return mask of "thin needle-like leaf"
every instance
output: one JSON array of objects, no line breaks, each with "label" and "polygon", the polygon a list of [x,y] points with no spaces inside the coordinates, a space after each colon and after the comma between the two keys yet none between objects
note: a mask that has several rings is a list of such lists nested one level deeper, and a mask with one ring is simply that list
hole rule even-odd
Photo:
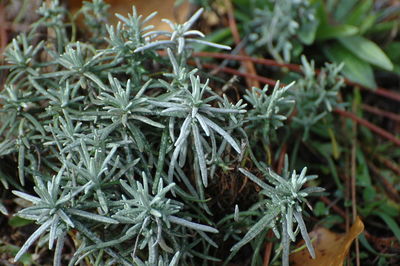
[{"label": "thin needle-like leaf", "polygon": [[199,129],[195,123],[192,123],[192,129],[194,138],[195,148],[197,154],[200,170],[204,187],[207,187],[208,185],[207,167],[206,165],[205,156],[202,145],[200,137]]},{"label": "thin needle-like leaf", "polygon": [[26,252],[33,243],[34,242],[49,228],[52,222],[52,220],[48,220],[40,226],[27,240],[15,256],[14,261],[15,262],[19,260],[22,255]]},{"label": "thin needle-like leaf", "polygon": [[278,213],[278,210],[271,210],[265,214],[257,223],[253,225],[243,238],[231,248],[231,252],[239,249],[243,246],[249,242],[254,238],[262,231],[269,226],[271,220],[275,218]]}]

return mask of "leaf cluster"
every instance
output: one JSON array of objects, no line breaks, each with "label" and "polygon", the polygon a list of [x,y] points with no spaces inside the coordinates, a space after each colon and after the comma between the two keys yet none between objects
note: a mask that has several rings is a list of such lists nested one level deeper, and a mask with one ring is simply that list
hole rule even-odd
[{"label": "leaf cluster", "polygon": [[[143,19],[134,9],[127,17],[116,15],[121,20],[116,27],[102,24],[107,7],[104,1],[96,0],[85,4],[74,18],[56,1],[43,5],[38,12],[41,16],[28,34],[15,37],[4,53],[8,65],[3,66],[8,72],[5,88],[0,93],[0,158],[16,158],[17,173],[9,173],[0,166],[0,179],[6,188],[11,184],[19,190],[12,191],[15,195],[30,202],[31,206],[18,211],[19,216],[35,222],[40,226],[27,240],[16,256],[16,261],[39,239],[48,244],[50,250],[55,246],[54,265],[62,265],[61,256],[65,239],[69,237],[74,240],[76,250],[71,259],[70,266],[84,259],[94,264],[101,261],[108,265],[192,265],[199,261],[220,261],[209,252],[219,246],[211,235],[219,233],[208,200],[209,187],[219,182],[219,173],[240,171],[262,189],[260,198],[250,210],[258,212],[257,220],[245,220],[247,233],[241,241],[235,232],[237,244],[232,248],[235,252],[266,228],[273,228],[277,237],[282,239],[283,261],[287,262],[290,245],[299,229],[312,253],[302,214],[306,196],[321,189],[301,187],[312,177],[306,177],[304,168],[299,176],[294,170],[290,174],[288,163],[281,177],[271,170],[269,166],[261,165],[252,150],[260,140],[270,146],[277,138],[276,130],[283,128],[296,103],[299,111],[298,125],[313,115],[313,123],[306,123],[307,130],[323,116],[337,106],[336,97],[341,84],[337,79],[339,68],[328,66],[326,71],[316,77],[312,63],[304,62],[305,79],[281,88],[278,83],[273,90],[254,88],[234,103],[217,89],[212,81],[204,78],[205,73],[187,64],[196,43],[224,49],[229,47],[205,41],[203,32],[191,29],[204,10],[197,11],[186,23],[177,24],[164,20],[171,28],[170,32],[152,31],[153,27],[147,24],[155,14]],[[249,160],[265,172],[269,184],[262,182],[248,171],[237,166]],[[81,13],[86,18],[90,38],[77,40],[75,20]],[[42,41],[38,41],[37,32],[43,28],[55,34]],[[167,59],[157,52],[161,48],[168,55]],[[95,41],[105,33],[104,39]],[[292,229],[297,222],[298,229]]]}]

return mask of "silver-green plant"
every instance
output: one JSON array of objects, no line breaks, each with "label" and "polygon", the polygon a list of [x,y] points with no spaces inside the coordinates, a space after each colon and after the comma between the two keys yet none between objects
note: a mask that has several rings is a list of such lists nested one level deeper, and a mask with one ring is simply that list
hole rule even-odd
[{"label": "silver-green plant", "polygon": [[119,14],[115,15],[121,20],[116,27],[110,25],[106,25],[109,36],[106,40],[108,41],[111,47],[107,49],[110,51],[116,52],[118,56],[131,56],[134,51],[145,44],[145,32],[154,28],[153,25],[144,26],[158,13],[154,12],[142,20],[142,15],[138,15],[135,7],[132,7],[132,13],[125,17]]},{"label": "silver-green plant", "polygon": [[[171,151],[164,140],[164,155],[155,160],[157,153],[148,139],[159,141],[148,127],[157,129],[160,134],[168,125],[169,111],[159,114],[164,110],[153,102],[164,93],[151,94],[146,91],[169,83],[163,80],[152,80],[142,63],[147,57],[133,51],[145,42],[145,31],[151,28],[143,26],[152,16],[143,21],[135,12],[127,18],[119,16],[123,23],[115,32],[109,27],[109,46],[102,50],[95,50],[98,43],[69,41],[65,36],[56,35],[56,46],[43,49],[46,43],[41,41],[36,47],[27,45],[33,41],[34,32],[41,26],[51,27],[59,32],[64,32],[69,25],[62,22],[64,11],[55,0],[49,7],[44,3],[39,12],[42,16],[28,36],[17,37],[6,51],[8,65],[3,67],[10,71],[5,88],[1,93],[2,111],[1,136],[6,138],[2,143],[2,156],[18,154],[20,182],[24,187],[27,176],[37,184],[34,191],[39,197],[20,191],[16,195],[32,202],[33,206],[24,209],[17,214],[22,217],[34,220],[40,225],[39,229],[30,237],[16,256],[17,261],[38,238],[49,238],[49,248],[58,238],[54,264],[59,266],[63,242],[70,228],[77,229],[81,244],[71,261],[76,262],[86,257],[91,261],[97,253],[105,251],[110,257],[105,261],[124,264],[143,263],[150,265],[160,261],[160,265],[177,264],[179,260],[187,263],[200,254],[191,250],[198,244],[217,245],[204,232],[217,233],[215,228],[190,221],[191,219],[204,220],[186,212],[186,204],[167,198],[166,194],[180,195],[185,203],[200,197],[181,170],[177,169],[179,178],[185,178],[191,196],[171,182],[163,189],[163,180],[167,176],[163,169],[167,163],[164,156]],[[189,69],[184,63],[185,57],[181,57],[181,66],[171,65],[175,69],[182,69],[180,76],[166,76],[176,88],[173,97],[168,89],[162,98],[187,110],[196,122],[201,113],[212,115],[203,126],[207,134],[212,128],[239,151],[239,147],[226,130],[225,114],[241,113],[245,111],[224,108],[222,98],[212,93],[210,88],[192,75],[187,74],[184,69]],[[141,251],[147,244],[149,249],[129,258],[129,250],[116,252],[115,245],[128,242],[133,239],[142,239],[138,244]],[[195,142],[198,150],[205,144],[205,149],[210,150],[197,126],[193,123]],[[118,182],[123,178],[130,181],[137,172],[143,173],[144,184]],[[100,237],[107,226],[101,226],[95,222],[113,224],[116,234]],[[127,219],[139,219],[139,212],[144,220],[140,228],[127,223]],[[188,246],[186,237],[197,230],[200,238]],[[99,8],[98,12],[103,12],[104,2],[96,0],[92,5]],[[184,26],[190,28],[199,16],[200,11]],[[156,178],[152,179],[151,166],[157,166]],[[214,95],[203,102],[204,91]],[[126,218],[121,224],[109,216]],[[173,246],[173,250],[163,244],[165,238]],[[205,166],[201,163],[201,170],[206,183]],[[164,252],[151,253],[157,245]],[[214,150],[218,138],[213,135],[212,139]],[[91,5],[87,3],[81,11],[85,13]],[[147,188],[149,184],[153,187],[153,195]],[[211,102],[221,104],[217,107],[210,106]],[[39,58],[39,52],[47,55]],[[213,116],[221,109],[221,115]],[[185,240],[173,240],[179,236]],[[132,56],[141,60],[132,61]],[[48,176],[54,175],[54,179],[49,180]],[[175,140],[174,131],[170,139]],[[123,196],[124,192],[128,192],[128,197]],[[214,119],[221,120],[217,125]],[[45,152],[41,156],[38,151]],[[129,211],[124,213],[126,207]]]},{"label": "silver-green plant", "polygon": [[93,35],[91,41],[93,42],[100,41],[104,41],[104,38],[101,37],[106,33],[106,29],[108,14],[108,8],[111,6],[102,0],[94,0],[90,2],[88,1],[83,1],[83,5],[81,9],[75,15],[75,17],[82,13],[84,17],[84,21],[86,25],[90,30]]},{"label": "silver-green plant", "polygon": [[36,45],[29,45],[29,41],[25,34],[21,34],[12,40],[11,46],[6,50],[4,55],[6,62],[10,65],[10,69],[11,73],[8,77],[9,82],[13,84],[18,84],[26,81],[24,78],[25,75],[37,76],[39,73],[37,72],[38,64],[37,58],[44,45],[43,40]]},{"label": "silver-green plant", "polygon": [[[182,168],[186,160],[186,154],[189,143],[193,143],[194,151],[197,157],[203,184],[206,188],[208,184],[208,178],[204,145],[205,139],[200,133],[200,128],[211,141],[213,149],[211,151],[211,157],[214,157],[216,152],[216,141],[215,134],[219,134],[239,153],[241,153],[240,147],[230,134],[217,123],[213,121],[213,116],[223,120],[228,114],[237,113],[242,113],[246,110],[224,108],[223,106],[218,108],[210,106],[212,102],[217,102],[222,103],[221,98],[216,95],[205,98],[205,94],[212,92],[206,83],[202,84],[199,77],[193,74],[189,74],[191,84],[179,89],[169,97],[165,99],[148,100],[154,105],[164,108],[159,115],[169,116],[169,122],[170,136],[174,143],[175,148],[171,158],[168,174],[168,178],[172,179],[175,166],[178,162]],[[178,137],[175,137],[175,127],[178,119],[182,119]],[[188,139],[191,135],[192,140]]]},{"label": "silver-green plant", "polygon": [[253,87],[251,91],[250,90],[246,91],[246,95],[244,95],[244,99],[252,106],[252,109],[248,111],[247,118],[248,121],[247,128],[256,134],[261,135],[265,143],[266,144],[270,143],[270,135],[277,131],[276,130],[284,125],[283,123],[287,118],[287,117],[293,109],[295,101],[289,94],[288,90],[293,86],[294,82],[286,86],[280,87],[280,83],[277,82],[273,90],[271,96],[267,94],[269,86],[265,86],[263,90]]},{"label": "silver-green plant", "polygon": [[[0,92],[0,159],[16,160],[16,178],[0,164],[0,180],[5,188],[16,187],[15,195],[30,202],[31,206],[22,209],[17,215],[36,222],[39,227],[21,248],[15,259],[19,259],[35,242],[48,242],[51,250],[56,242],[54,265],[62,265],[62,247],[66,238],[72,238],[76,249],[69,262],[71,266],[85,259],[89,264],[122,265],[191,265],[221,260],[212,255],[210,250],[218,248],[218,232],[209,201],[215,200],[209,192],[219,181],[219,172],[234,176],[236,166],[249,158],[259,165],[251,150],[262,135],[264,144],[272,144],[270,136],[281,127],[292,109],[294,100],[298,100],[290,85],[281,88],[278,84],[269,96],[267,89],[254,89],[236,101],[216,89],[214,80],[205,78],[205,73],[190,66],[188,61],[194,44],[198,43],[225,49],[229,47],[204,41],[202,32],[191,29],[204,10],[199,10],[184,24],[176,24],[166,20],[173,31],[150,31],[153,27],[147,24],[154,14],[143,19],[135,10],[126,17],[116,15],[121,21],[116,27],[96,25],[108,6],[101,0],[86,3],[79,13],[85,16],[89,25],[89,37],[102,36],[106,29],[108,36],[95,41],[89,38],[78,40],[72,16],[55,0],[39,9],[41,17],[29,33],[15,38],[5,51],[7,65],[0,67],[9,71],[4,88]],[[285,257],[296,232],[291,223],[297,223],[303,235],[302,203],[312,190],[300,188],[310,178],[293,173],[289,182],[287,168],[282,177],[268,171],[270,185],[258,180],[246,170],[240,169],[265,190],[260,193],[267,197],[257,204],[259,210],[268,213],[233,248],[237,250],[265,228],[276,228],[277,218],[282,225],[282,235]],[[46,27],[55,32],[54,38],[39,42],[36,36],[41,27]],[[327,106],[336,107],[332,93],[327,93],[320,102]],[[236,211],[236,221],[244,219],[243,212]],[[254,220],[248,219],[243,222],[248,229]],[[155,51],[164,48],[168,58]],[[329,85],[334,81],[334,75],[328,74]],[[238,230],[231,234],[224,232],[226,236],[238,236]],[[5,208],[0,203],[0,211],[6,212]]]},{"label": "silver-green plant", "polygon": [[267,0],[268,4],[263,4],[263,8],[255,8],[251,20],[248,33],[251,40],[254,40],[254,44],[256,48],[261,49],[266,48],[273,58],[279,62],[290,62],[294,47],[295,41],[292,39],[297,37],[302,43],[309,44],[314,38],[315,28],[318,24],[315,14],[315,10],[310,4],[308,0]]},{"label": "silver-green plant", "polygon": [[109,77],[110,88],[104,88],[93,102],[104,110],[100,117],[103,119],[111,120],[110,125],[117,127],[121,125],[128,129],[138,148],[142,152],[146,146],[149,146],[141,133],[137,122],[142,123],[159,128],[164,128],[164,125],[152,120],[148,116],[153,113],[151,112],[152,107],[146,98],[143,94],[151,82],[151,80],[142,85],[142,86],[134,95],[132,85],[129,78],[124,89],[118,80],[119,79],[113,78],[110,74]]},{"label": "silver-green plant", "polygon": [[69,174],[65,167],[62,167],[56,176],[53,176],[52,180],[47,182],[47,187],[43,182],[42,178],[37,176],[35,178],[36,185],[34,189],[36,193],[39,197],[33,196],[21,191],[13,191],[13,193],[21,198],[31,202],[33,205],[18,212],[18,216],[29,220],[33,220],[41,225],[27,240],[15,257],[16,262],[40,236],[48,233],[49,249],[52,249],[55,241],[57,240],[57,244],[54,259],[54,265],[61,265],[61,260],[62,248],[64,244],[65,236],[70,229],[75,227],[74,221],[76,217],[82,217],[86,219],[90,219],[100,223],[115,224],[119,222],[109,217],[88,212],[75,207],[73,203],[73,198],[93,184],[89,182],[82,186],[72,186],[71,181],[67,182],[65,185],[67,189],[61,187],[61,179],[67,179]]},{"label": "silver-green plant", "polygon": [[54,0],[48,3],[42,3],[41,7],[37,10],[37,12],[40,16],[41,17],[36,23],[36,25],[44,24],[48,27],[52,27],[60,29],[64,29],[63,20],[67,13],[67,11],[64,7],[60,5],[60,1],[58,0]]},{"label": "silver-green plant", "polygon": [[[295,170],[291,172],[289,170],[288,158],[286,155],[285,160],[285,164],[281,175],[279,175],[267,166],[263,165],[262,171],[269,184],[266,183],[245,169],[241,168],[238,170],[255,183],[262,189],[259,193],[265,199],[257,203],[257,207],[262,211],[262,217],[250,228],[242,239],[231,248],[231,251],[236,251],[259,235],[268,228],[272,229],[276,237],[281,240],[282,256],[282,262],[285,266],[289,265],[290,242],[296,240],[296,234],[300,231],[312,258],[315,258],[315,252],[310,239],[302,216],[304,204],[308,204],[306,197],[318,192],[321,192],[325,189],[318,187],[310,187],[302,188],[306,182],[318,177],[315,175],[306,176],[307,167],[303,168],[300,174],[297,174]],[[297,224],[297,229],[294,229],[294,224]]]},{"label": "silver-green plant", "polygon": [[[172,47],[176,49],[178,55],[182,53],[185,49],[191,48],[188,45],[196,43],[214,47],[221,49],[231,50],[230,47],[195,38],[193,37],[206,37],[203,33],[197,30],[190,30],[193,25],[203,12],[203,9],[201,8],[188,20],[182,24],[177,24],[167,19],[163,19],[163,22],[167,23],[171,28],[172,32],[164,31],[153,31],[149,32],[144,35],[148,38],[148,43],[143,46],[136,49],[135,52],[140,52],[152,48],[161,48]],[[155,38],[160,36],[166,37],[170,40],[158,40],[150,42]]]},{"label": "silver-green plant", "polygon": [[293,127],[297,127],[303,129],[303,140],[307,140],[309,136],[309,132],[312,126],[325,117],[335,108],[340,108],[344,105],[338,102],[338,94],[340,90],[344,85],[343,77],[339,74],[344,64],[339,65],[326,63],[318,74],[315,69],[314,62],[309,63],[303,55],[302,58],[302,70],[304,78],[299,79],[296,85],[296,89],[292,90],[291,93],[296,100],[296,116],[293,117]]},{"label": "silver-green plant", "polygon": [[173,182],[164,188],[163,179],[159,179],[156,195],[151,195],[146,174],[142,172],[143,183],[137,182],[130,185],[126,182],[122,180],[120,181],[122,186],[127,193],[127,196],[122,195],[122,201],[120,199],[121,209],[115,213],[112,217],[122,223],[127,225],[126,239],[129,236],[136,238],[131,255],[136,258],[137,248],[142,249],[147,246],[149,253],[149,263],[152,265],[159,261],[158,254],[161,252],[155,249],[158,247],[166,253],[173,253],[175,249],[170,248],[167,243],[175,244],[177,242],[173,238],[180,235],[178,228],[182,226],[193,230],[212,233],[218,233],[218,230],[212,227],[196,223],[177,216],[184,205],[181,203],[166,197],[166,194],[170,192],[175,185]]}]

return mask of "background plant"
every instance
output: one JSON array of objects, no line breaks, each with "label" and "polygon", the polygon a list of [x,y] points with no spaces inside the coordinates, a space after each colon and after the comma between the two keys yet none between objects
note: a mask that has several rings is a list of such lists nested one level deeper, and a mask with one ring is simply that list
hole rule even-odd
[{"label": "background plant", "polygon": [[250,54],[267,54],[279,62],[300,62],[300,57],[302,53],[313,55],[312,51],[307,48],[311,46],[325,55],[321,58],[321,62],[328,61],[335,62],[336,64],[345,63],[342,72],[346,78],[373,89],[377,87],[372,67],[388,71],[396,71],[397,67],[393,66],[392,50],[395,45],[381,46],[377,45],[375,41],[384,38],[390,38],[390,30],[397,22],[399,14],[398,7],[391,7],[380,1],[374,5],[374,1],[360,1],[356,0],[348,1],[285,1],[272,1],[233,1],[237,6],[236,16],[241,25],[249,25],[242,27],[243,35],[248,39],[246,48]]},{"label": "background plant", "polygon": [[[311,221],[305,207],[314,205],[319,222],[329,226],[343,225],[342,217],[332,214],[330,205],[305,198],[310,195],[335,197],[336,201],[348,206],[350,198],[345,189],[356,164],[358,191],[365,201],[359,204],[358,213],[367,218],[380,219],[397,235],[396,206],[375,188],[371,173],[378,162],[367,159],[384,151],[391,155],[379,160],[398,157],[394,145],[378,146],[382,142],[364,128],[357,129],[353,123],[337,120],[334,113],[346,112],[343,107],[350,106],[361,117],[362,96],[357,90],[352,94],[341,89],[346,81],[340,75],[347,65],[323,64],[325,57],[308,53],[307,45],[328,44],[316,37],[321,26],[319,12],[322,2],[291,2],[286,6],[277,7],[279,1],[264,6],[253,0],[251,5],[272,14],[289,32],[275,35],[267,52],[281,63],[287,58],[303,64],[294,74],[292,64],[279,69],[257,68],[283,80],[263,88],[250,88],[224,74],[210,75],[199,65],[195,70],[190,59],[199,55],[193,52],[200,45],[229,50],[228,46],[214,43],[212,38],[193,28],[201,17],[203,10],[199,10],[182,25],[166,20],[172,32],[155,31],[149,23],[155,14],[142,18],[135,9],[127,16],[117,15],[121,22],[115,26],[105,25],[107,5],[102,1],[87,2],[73,17],[58,1],[52,1],[50,5],[44,4],[39,11],[41,17],[28,32],[15,38],[5,51],[7,77],[1,93],[0,156],[7,164],[0,165],[0,179],[6,191],[13,188],[15,195],[32,203],[19,211],[18,215],[39,225],[17,254],[17,260],[32,246],[48,244],[50,249],[55,248],[53,264],[82,262],[87,264],[190,265],[235,260],[252,252],[252,265],[261,264],[266,230],[271,228],[280,240],[275,243],[275,257],[272,262],[287,264],[292,242],[300,231],[312,255],[313,250],[304,225]],[[244,37],[249,41],[274,33],[267,28]],[[83,31],[76,27],[75,20],[82,15],[88,27]],[[378,254],[363,237],[363,252]],[[320,179],[305,175],[305,166],[319,174]],[[382,51],[371,48],[375,58],[382,58]],[[238,19],[247,19],[240,10],[241,3],[234,3],[238,5]],[[10,205],[6,200],[0,210],[6,214]],[[257,11],[257,24],[264,19],[263,12]],[[62,245],[68,243],[70,251],[62,255]],[[321,194],[321,189],[315,186],[325,186],[331,194]],[[300,57],[301,50],[316,61]],[[297,36],[289,24],[301,28]],[[248,52],[254,53],[256,46],[247,45]],[[382,264],[390,255],[378,256]],[[397,180],[389,170],[384,176]],[[340,3],[331,1],[329,8]],[[221,64],[238,65],[232,61]],[[356,140],[369,145],[357,145]],[[287,6],[300,7],[295,11]],[[267,177],[265,182],[256,176]],[[39,38],[38,32],[47,32]],[[299,175],[294,169],[303,169]]]}]

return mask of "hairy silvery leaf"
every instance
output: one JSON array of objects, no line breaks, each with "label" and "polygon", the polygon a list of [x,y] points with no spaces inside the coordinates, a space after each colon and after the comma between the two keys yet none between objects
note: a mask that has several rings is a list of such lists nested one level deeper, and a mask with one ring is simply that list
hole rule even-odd
[{"label": "hairy silvery leaf", "polygon": [[[213,95],[208,85],[208,81],[204,84],[200,82],[200,78],[192,74],[189,74],[190,80],[190,87],[184,87],[174,93],[172,96],[165,99],[169,101],[151,100],[147,100],[152,105],[164,108],[159,114],[169,117],[170,125],[170,135],[171,139],[176,140],[174,144],[175,148],[172,154],[168,174],[169,180],[172,180],[175,167],[180,159],[181,167],[186,158],[178,158],[180,156],[186,156],[186,152],[181,152],[187,149],[187,145],[191,142],[193,151],[197,158],[201,175],[202,183],[204,186],[208,186],[207,151],[212,151],[211,158],[216,156],[215,151],[204,146],[204,142],[207,142],[206,138],[201,135],[201,129],[207,138],[211,139],[211,143],[216,143],[215,136],[209,132],[214,131],[230,144],[230,146],[241,154],[241,150],[237,142],[224,128],[227,123],[222,121],[230,119],[230,115],[234,116],[246,112],[239,106],[233,106],[236,108],[226,108],[223,101],[220,97]],[[180,127],[178,137],[175,139],[175,134],[174,129],[178,119],[185,117]],[[220,107],[214,107],[210,105],[214,102],[219,103]],[[213,121],[223,122],[224,123],[220,125]],[[208,98],[207,94],[212,94]],[[192,139],[188,138],[191,134]]]},{"label": "hairy silvery leaf", "polygon": [[341,108],[345,105],[338,103],[338,95],[341,89],[344,85],[343,77],[340,76],[340,71],[344,65],[327,64],[322,68],[320,72],[316,73],[313,60],[309,63],[303,55],[302,58],[302,69],[304,77],[299,79],[296,84],[296,89],[292,90],[291,93],[296,100],[296,107],[297,113],[295,117],[293,117],[293,126],[296,128],[300,128],[303,132],[303,141],[308,140],[310,128],[331,112],[335,108]]},{"label": "hairy silvery leaf", "polygon": [[[261,217],[257,223],[253,225],[242,239],[232,247],[231,251],[236,251],[244,245],[252,240],[266,228],[271,228],[276,230],[275,220],[279,219],[281,226],[281,234],[278,233],[277,236],[282,235],[281,244],[283,248],[282,263],[286,266],[288,265],[288,258],[290,251],[290,242],[294,240],[298,230],[293,230],[293,226],[295,222],[300,229],[301,234],[306,243],[308,249],[311,256],[315,259],[315,253],[312,245],[301,213],[303,204],[307,203],[305,197],[310,195],[301,191],[302,186],[309,180],[315,178],[315,176],[310,177],[306,176],[306,167],[302,170],[300,174],[296,174],[296,170],[289,174],[288,167],[288,160],[286,155],[283,174],[279,175],[269,168],[260,169],[264,173],[267,180],[272,186],[267,184],[245,169],[238,169],[244,174],[263,189],[259,193],[267,197],[265,206],[256,206],[266,213]],[[309,191],[319,192],[324,190],[321,188],[315,188]]]},{"label": "hairy silvery leaf", "polygon": [[169,244],[179,240],[177,239],[180,227],[211,233],[218,233],[218,230],[210,226],[205,225],[193,222],[181,217],[180,211],[182,210],[183,204],[167,197],[167,194],[171,192],[176,185],[172,183],[164,187],[164,182],[161,177],[153,193],[148,185],[148,176],[142,171],[142,178],[143,182],[137,182],[131,186],[123,180],[120,181],[122,186],[127,193],[127,197],[123,196],[120,202],[121,209],[116,212],[112,217],[121,223],[129,225],[134,225],[135,229],[131,231],[130,237],[123,240],[136,239],[136,243],[133,252],[135,253],[140,238],[141,246],[145,246],[158,247],[156,256],[160,256],[166,252],[170,253],[174,250],[169,247]]},{"label": "hairy silvery leaf", "polygon": [[259,49],[266,49],[274,59],[280,62],[290,62],[293,48],[294,38],[298,38],[301,43],[308,44],[312,43],[318,23],[315,14],[315,9],[308,0],[303,1],[291,0],[282,0],[278,1],[268,0],[269,4],[264,5],[263,8],[255,8],[251,15],[252,19],[248,28],[255,44],[255,47]]},{"label": "hairy silvery leaf", "polygon": [[268,86],[265,86],[263,90],[253,87],[251,91],[247,90],[244,98],[252,107],[246,115],[248,122],[247,126],[250,130],[254,130],[254,134],[260,135],[264,138],[267,145],[270,141],[270,135],[276,131],[279,127],[283,126],[283,122],[293,109],[295,100],[289,95],[288,91],[294,84],[294,82],[286,86],[280,87],[280,83],[277,82],[271,95],[267,95]]},{"label": "hairy silvery leaf", "polygon": [[229,50],[232,49],[228,46],[218,44],[206,41],[193,38],[189,38],[190,36],[197,37],[205,37],[204,34],[199,31],[195,30],[190,30],[196,20],[199,18],[203,11],[203,8],[200,8],[189,20],[182,24],[176,24],[171,21],[167,19],[163,19],[163,22],[167,23],[171,28],[172,32],[162,31],[152,31],[145,34],[146,37],[153,39],[159,36],[163,36],[169,38],[169,40],[156,40],[136,49],[135,48],[135,52],[139,52],[157,47],[161,48],[165,48],[172,47],[176,50],[178,55],[182,53],[187,48],[186,44],[198,43],[214,47],[221,49],[225,49]]},{"label": "hairy silvery leaf", "polygon": [[[54,241],[57,240],[57,246],[63,245],[64,238],[63,234],[67,228],[74,227],[74,224],[72,216],[67,214],[72,214],[73,210],[71,207],[71,200],[85,189],[89,185],[78,187],[74,189],[62,188],[61,185],[62,178],[65,173],[65,167],[62,167],[57,175],[58,176],[53,176],[52,180],[47,182],[47,188],[43,182],[42,177],[38,176],[35,177],[35,185],[34,190],[40,197],[32,196],[23,192],[17,191],[13,191],[14,194],[24,199],[33,203],[33,206],[25,208],[18,212],[18,215],[26,219],[34,220],[41,225],[28,239],[14,258],[16,262],[40,236],[50,229],[49,236],[49,249],[52,249]],[[111,218],[101,217],[100,215],[96,215],[97,221],[104,222],[110,222]],[[55,253],[55,263],[58,262],[59,251]],[[87,213],[83,211],[75,210],[80,213]]]}]

